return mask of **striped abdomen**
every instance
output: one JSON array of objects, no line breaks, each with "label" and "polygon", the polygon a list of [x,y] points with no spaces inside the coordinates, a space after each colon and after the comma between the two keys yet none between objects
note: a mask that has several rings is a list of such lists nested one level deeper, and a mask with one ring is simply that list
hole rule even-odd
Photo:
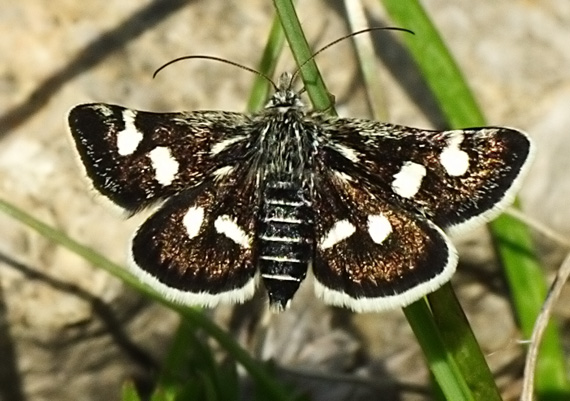
[{"label": "striped abdomen", "polygon": [[305,278],[308,267],[313,258],[314,244],[313,220],[310,205],[306,199],[300,186],[289,182],[268,182],[264,188],[257,241],[258,266],[269,296],[270,305],[279,310],[284,309],[297,290],[301,282]]}]

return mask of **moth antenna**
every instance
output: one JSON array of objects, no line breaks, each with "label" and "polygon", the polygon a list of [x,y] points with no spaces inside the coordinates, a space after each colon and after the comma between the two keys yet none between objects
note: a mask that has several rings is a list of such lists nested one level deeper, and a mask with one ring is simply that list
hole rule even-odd
[{"label": "moth antenna", "polygon": [[416,34],[410,30],[405,28],[393,27],[373,27],[364,29],[348,34],[337,39],[327,44],[318,50],[310,57],[301,64],[295,71],[292,75],[291,83],[296,77],[303,67],[309,62],[314,59],[321,53],[342,41],[355,36],[365,33],[374,31],[385,30],[389,30],[406,32],[412,34]]},{"label": "moth antenna", "polygon": [[216,61],[228,64],[250,72],[262,77],[272,84],[272,85],[276,91],[279,88],[277,86],[271,78],[265,74],[252,68],[246,66],[232,61],[214,56],[202,55],[189,55],[176,58],[164,64],[156,70],[153,74],[153,79],[157,76],[160,71],[164,69],[168,66],[175,63],[183,60],[194,59],[203,59]]}]

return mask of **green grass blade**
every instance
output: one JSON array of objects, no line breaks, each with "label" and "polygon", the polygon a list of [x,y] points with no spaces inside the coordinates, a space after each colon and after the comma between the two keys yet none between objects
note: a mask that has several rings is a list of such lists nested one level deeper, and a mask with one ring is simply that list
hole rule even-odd
[{"label": "green grass blade", "polygon": [[[425,12],[416,0],[401,1],[397,0],[383,0],[382,2],[395,22],[400,26],[414,30],[417,36],[403,38],[411,54],[446,116],[452,128],[485,125],[484,117],[455,62]],[[535,319],[544,299],[545,280],[533,251],[530,236],[526,227],[512,218],[506,216],[502,216],[489,225],[509,283],[516,311],[523,333],[529,337]],[[564,394],[569,397],[565,365],[558,332],[554,324],[547,329],[537,368],[537,392],[544,395],[551,394]],[[464,369],[471,368],[465,365]]]},{"label": "green grass blade", "polygon": [[425,299],[422,299],[403,309],[406,317],[415,334],[427,360],[431,371],[440,389],[447,399],[454,401],[482,399],[474,397],[467,383],[463,377],[463,373],[457,365],[452,354],[443,341],[438,327],[435,322]]},{"label": "green grass blade", "polygon": [[381,0],[396,25],[414,31],[415,35],[404,35],[402,38],[445,115],[451,127],[479,126],[485,123],[484,118],[457,64],[447,49],[440,36],[429,18],[417,0],[400,1],[396,0]]},{"label": "green grass blade", "polygon": [[210,346],[200,335],[199,325],[190,325],[186,319],[181,319],[178,329],[171,344],[166,358],[162,366],[161,373],[156,383],[156,394],[169,400],[181,400],[192,399],[187,396],[192,395],[193,399],[217,399],[227,401],[235,401],[239,398],[240,390],[235,364],[231,358],[221,362],[217,361]]},{"label": "green grass blade", "polygon": [[[285,39],[282,27],[279,18],[275,16],[264,51],[263,51],[261,60],[258,66],[258,70],[268,76],[274,78],[277,61],[283,50]],[[247,109],[250,112],[262,109],[267,99],[268,95],[273,88],[270,84],[264,77],[258,76],[254,82],[248,102]]]},{"label": "green grass blade", "polygon": [[133,382],[132,381],[128,381],[123,384],[121,398],[122,401],[141,401],[141,398],[139,396],[135,386]]},{"label": "green grass blade", "polygon": [[298,66],[303,66],[300,72],[304,81],[304,85],[314,108],[318,110],[327,110],[334,114],[331,98],[315,62],[312,58],[312,52],[305,37],[296,13],[292,0],[274,0],[274,4],[284,32],[296,62]]},{"label": "green grass blade", "polygon": [[155,386],[156,390],[163,396],[168,399],[175,399],[180,392],[182,387],[187,383],[182,383],[182,381],[186,382],[190,380],[191,376],[188,371],[191,360],[190,350],[197,347],[195,334],[196,328],[189,325],[185,320],[181,320],[178,328],[171,343],[166,357],[161,366],[161,371]]},{"label": "green grass blade", "polygon": [[[547,293],[547,286],[544,275],[535,257],[532,241],[525,225],[511,216],[503,215],[491,223],[491,229],[498,253],[501,259],[523,336],[528,339],[531,337],[534,323],[541,309]],[[561,401],[570,399],[570,385],[568,381],[568,366],[564,359],[564,352],[562,347],[558,325],[551,321],[545,330],[539,352],[535,375],[535,392],[540,400]]]},{"label": "green grass blade", "polygon": [[500,401],[501,397],[492,374],[466,317],[450,284],[446,284],[436,293],[429,294],[428,298],[433,315],[446,348],[451,352],[461,371],[475,399],[479,400]]},{"label": "green grass blade", "polygon": [[[373,40],[374,35],[380,35],[389,33],[380,31],[361,35],[353,38],[354,47],[362,77],[365,83],[366,93],[369,107],[371,115],[378,121],[388,121],[388,113],[382,83],[381,74],[377,67],[378,60]],[[348,0],[344,0],[346,13],[351,32],[356,32],[363,29],[370,28],[364,7],[364,4],[359,1]]]}]

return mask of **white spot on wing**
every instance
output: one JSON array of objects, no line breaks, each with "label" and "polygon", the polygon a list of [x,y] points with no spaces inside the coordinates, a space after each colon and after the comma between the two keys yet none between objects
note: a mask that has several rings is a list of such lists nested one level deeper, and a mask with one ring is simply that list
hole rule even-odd
[{"label": "white spot on wing", "polygon": [[232,144],[241,140],[244,139],[244,136],[234,136],[234,137],[223,140],[214,144],[211,149],[210,152],[211,155],[215,155],[221,152],[225,149]]},{"label": "white spot on wing", "polygon": [[227,215],[223,215],[218,217],[217,217],[214,223],[216,230],[219,234],[222,234],[244,248],[250,248],[250,239],[247,235],[237,224],[232,218]]},{"label": "white spot on wing", "polygon": [[359,158],[357,153],[355,150],[348,147],[344,145],[337,143],[333,145],[335,149],[346,158],[355,163],[359,161]]},{"label": "white spot on wing", "polygon": [[420,188],[423,178],[426,174],[426,168],[419,164],[413,162],[407,161],[403,165],[399,172],[394,175],[394,180],[391,185],[395,193],[405,198],[411,198],[416,195]]},{"label": "white spot on wing", "polygon": [[103,115],[105,117],[109,117],[113,116],[113,112],[109,106],[109,105],[100,103],[102,104],[93,104],[91,107],[92,109],[97,111]]},{"label": "white spot on wing", "polygon": [[162,185],[166,186],[171,184],[176,177],[179,168],[179,164],[173,157],[169,149],[165,147],[157,147],[148,153],[153,167],[155,171],[155,179]]},{"label": "white spot on wing", "polygon": [[199,232],[203,222],[204,216],[204,209],[201,207],[190,207],[186,213],[183,218],[183,224],[186,229],[189,238],[193,238],[197,236]]},{"label": "white spot on wing", "polygon": [[521,167],[519,172],[515,179],[513,180],[509,189],[505,191],[502,198],[498,201],[489,209],[477,215],[472,216],[466,220],[455,225],[454,226],[446,227],[446,231],[452,234],[462,233],[477,227],[495,218],[508,206],[513,202],[516,194],[521,187],[523,180],[526,176],[535,156],[536,151],[536,147],[530,137],[525,132],[511,128],[506,128],[504,129],[509,129],[516,132],[513,134],[522,135],[529,143],[529,152],[524,163]]},{"label": "white spot on wing", "polygon": [[119,155],[124,156],[132,154],[136,149],[143,138],[143,134],[137,130],[134,123],[136,115],[135,111],[129,109],[125,109],[122,115],[125,127],[123,130],[117,133],[117,147]]},{"label": "white spot on wing", "polygon": [[380,244],[387,238],[392,231],[392,227],[390,221],[382,214],[377,215],[370,215],[368,218],[368,231],[372,239],[375,243]]},{"label": "white spot on wing", "polygon": [[220,168],[219,168],[212,173],[216,178],[217,179],[223,178],[224,177],[231,173],[234,169],[234,167],[230,166],[225,166]]},{"label": "white spot on wing", "polygon": [[463,133],[460,131],[451,131],[447,143],[447,147],[443,149],[440,155],[440,162],[448,174],[452,176],[460,176],[466,173],[469,167],[469,157],[467,153],[460,149],[460,145],[464,139]]},{"label": "white spot on wing", "polygon": [[350,175],[340,171],[332,169],[332,173],[340,180],[344,182],[354,181],[353,180],[353,179]]},{"label": "white spot on wing", "polygon": [[331,247],[343,240],[351,236],[356,230],[355,226],[345,219],[337,221],[328,232],[321,241],[320,246],[321,249],[326,249]]}]

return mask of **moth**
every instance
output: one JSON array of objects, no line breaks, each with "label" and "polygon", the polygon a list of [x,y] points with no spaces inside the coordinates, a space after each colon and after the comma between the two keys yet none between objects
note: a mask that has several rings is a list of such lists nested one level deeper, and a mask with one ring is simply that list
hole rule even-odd
[{"label": "moth", "polygon": [[100,193],[131,214],[157,204],[157,209],[138,229],[132,239],[130,258],[131,270],[144,282],[176,302],[211,307],[221,302],[240,303],[252,297],[261,280],[274,310],[286,309],[308,273],[312,273],[316,295],[329,304],[346,307],[359,312],[384,310],[408,305],[450,280],[458,261],[457,252],[443,230],[455,232],[481,224],[497,216],[513,199],[532,158],[534,147],[529,137],[519,130],[501,127],[483,127],[444,131],[426,130],[361,119],[333,117],[322,112],[306,110],[299,93],[292,89],[292,75],[284,72],[264,110],[252,114],[218,111],[154,113],[99,103],[79,105],[69,112],[69,127],[87,174]]}]

